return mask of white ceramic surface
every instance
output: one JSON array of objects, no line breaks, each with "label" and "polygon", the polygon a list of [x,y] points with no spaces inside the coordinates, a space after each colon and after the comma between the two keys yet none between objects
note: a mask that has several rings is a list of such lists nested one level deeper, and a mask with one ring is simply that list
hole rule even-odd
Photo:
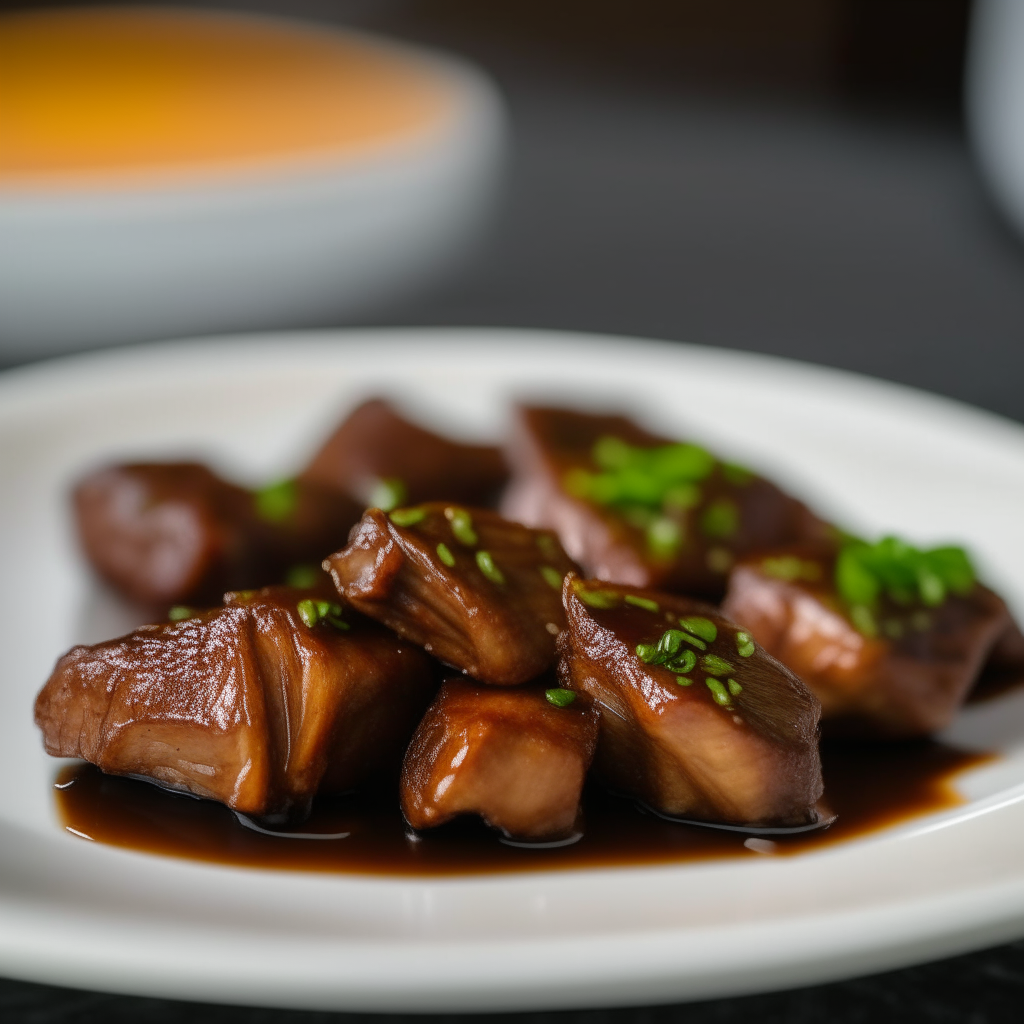
[{"label": "white ceramic surface", "polygon": [[481,73],[460,61],[358,34],[364,44],[404,59],[441,84],[451,98],[444,113],[417,132],[350,154],[287,165],[251,163],[235,173],[193,178],[180,184],[63,188],[0,187],[0,358],[11,359],[134,340],[312,324],[353,317],[431,284],[467,255],[485,225],[498,189],[504,149],[504,113],[495,88]]},{"label": "white ceramic surface", "polygon": [[976,0],[973,7],[966,79],[966,105],[971,138],[985,176],[998,205],[1020,233],[1024,235],[1024,4],[1017,0]]},{"label": "white ceramic surface", "polygon": [[8,780],[0,806],[0,974],[70,985],[200,999],[353,1010],[494,1010],[652,1003],[798,985],[904,965],[1024,936],[1024,695],[1011,696],[964,712],[948,735],[955,743],[1005,752],[1005,759],[961,777],[966,805],[817,853],[685,865],[439,879],[321,876],[212,866],[113,849],[61,832],[51,797],[56,763],[44,755],[30,718],[34,695],[60,651],[95,630],[99,595],[75,551],[65,497],[70,480],[98,459],[199,454],[243,480],[277,475],[301,463],[344,409],[360,397],[386,389],[443,429],[497,437],[510,395],[544,395],[635,409],[655,429],[699,439],[767,471],[855,529],[898,531],[923,542],[962,538],[975,551],[989,579],[1024,610],[1024,541],[1018,511],[1024,498],[1024,429],[996,417],[889,384],[764,357],[631,340],[519,332],[438,331],[298,335],[171,344],[84,356],[0,375],[0,642],[5,656],[0,701],[0,772]]}]

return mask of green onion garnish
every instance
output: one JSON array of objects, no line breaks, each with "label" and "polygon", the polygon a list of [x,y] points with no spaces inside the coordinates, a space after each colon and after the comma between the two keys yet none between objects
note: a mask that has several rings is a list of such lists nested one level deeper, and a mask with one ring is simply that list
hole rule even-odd
[{"label": "green onion garnish", "polygon": [[307,589],[315,586],[319,579],[321,571],[316,566],[305,564],[291,566],[286,575],[286,584],[300,589]]},{"label": "green onion garnish", "polygon": [[485,550],[480,550],[476,552],[475,560],[478,567],[483,575],[492,582],[500,585],[505,583],[505,576],[495,563],[492,554]]},{"label": "green onion garnish", "polygon": [[271,484],[253,493],[255,509],[258,516],[267,522],[276,523],[283,522],[291,516],[297,507],[299,495],[297,483],[293,480],[285,479]]},{"label": "green onion garnish", "polygon": [[704,617],[699,617],[695,616],[679,620],[679,624],[683,629],[709,643],[714,642],[717,637],[717,627],[712,621]]},{"label": "green onion garnish", "polygon": [[407,508],[400,508],[390,512],[390,520],[400,527],[411,527],[423,521],[427,515],[427,510],[420,507],[411,507]]},{"label": "green onion garnish", "polygon": [[545,581],[553,590],[562,591],[563,575],[550,565],[541,565],[538,570]]},{"label": "green onion garnish", "polygon": [[756,646],[750,634],[746,632],[741,631],[736,633],[735,640],[737,651],[740,657],[747,658],[751,656],[755,653]]},{"label": "green onion garnish", "polygon": [[307,598],[297,603],[296,609],[299,616],[302,621],[307,627],[312,628],[316,626],[319,620],[319,614],[316,602]]},{"label": "green onion garnish", "polygon": [[455,558],[448,546],[441,541],[436,547],[436,552],[442,563],[450,568],[455,566]]},{"label": "green onion garnish", "polygon": [[656,613],[660,611],[660,607],[657,602],[651,599],[632,594],[626,594],[624,597],[624,603]]},{"label": "green onion garnish", "polygon": [[713,675],[727,675],[735,670],[735,667],[728,661],[714,654],[705,654],[701,660],[702,668],[707,672]]},{"label": "green onion garnish", "polygon": [[407,488],[403,481],[397,478],[376,479],[369,493],[369,506],[378,508],[388,512],[398,507],[407,497]]},{"label": "green onion garnish", "polygon": [[576,700],[577,695],[573,690],[562,688],[545,689],[545,696],[549,703],[557,707],[562,708],[569,706]]},{"label": "green onion garnish", "polygon": [[170,608],[168,614],[169,621],[174,622],[186,620],[192,617],[193,611],[190,607],[182,605],[177,605]]},{"label": "green onion garnish", "polygon": [[455,507],[446,507],[444,513],[450,524],[453,536],[462,544],[466,546],[475,546],[478,542],[478,536],[473,528],[472,519],[469,513],[463,509]]},{"label": "green onion garnish", "polygon": [[717,539],[727,539],[733,536],[739,528],[740,522],[740,514],[739,509],[735,502],[728,498],[723,497],[711,502],[703,511],[700,521],[701,529],[706,536]]},{"label": "green onion garnish", "polygon": [[710,677],[706,677],[705,682],[715,701],[722,706],[731,706],[731,696],[720,680]]}]

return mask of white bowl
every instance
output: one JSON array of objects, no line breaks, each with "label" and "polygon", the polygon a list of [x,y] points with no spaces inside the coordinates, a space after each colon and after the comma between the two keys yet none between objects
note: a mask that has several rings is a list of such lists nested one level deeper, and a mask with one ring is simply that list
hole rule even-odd
[{"label": "white bowl", "polygon": [[[495,90],[484,76],[459,61],[359,35],[358,42],[410,64],[448,95],[440,114],[416,130],[360,150],[276,163],[252,161],[229,172],[121,184],[87,181],[58,186],[29,180],[0,187],[0,358],[12,359],[145,338],[344,320],[425,285],[465,252],[484,222],[494,196],[503,149],[503,111]],[[284,21],[283,30],[333,34],[330,30]]]}]

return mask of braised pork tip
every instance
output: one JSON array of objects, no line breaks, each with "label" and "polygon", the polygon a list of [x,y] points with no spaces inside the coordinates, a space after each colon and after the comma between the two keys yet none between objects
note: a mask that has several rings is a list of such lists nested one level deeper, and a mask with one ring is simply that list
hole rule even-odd
[{"label": "braised pork tip", "polygon": [[736,559],[752,549],[822,535],[828,528],[803,505],[767,480],[733,464],[723,463],[700,446],[672,442],[647,432],[625,417],[593,414],[554,408],[520,407],[507,452],[514,475],[501,504],[502,514],[532,526],[555,529],[569,555],[592,577],[644,587],[653,587],[718,600],[725,590],[728,571]]},{"label": "braised pork tip", "polygon": [[[895,738],[923,736],[948,726],[1000,638],[1005,638],[1005,657],[1019,656],[1009,612],[999,596],[974,581],[972,573],[959,564],[960,579],[942,580],[943,563],[956,569],[959,557],[946,548],[923,553],[904,545],[891,547],[889,562],[882,544],[845,549],[798,546],[766,552],[734,567],[722,612],[744,626],[766,650],[799,675],[822,703],[824,730],[832,734]],[[872,565],[896,581],[901,567],[907,569],[907,591],[902,593],[887,588],[883,580],[872,583]],[[849,553],[868,549],[862,567]],[[933,572],[927,565],[927,556],[939,553]],[[932,590],[919,591],[919,579]]]},{"label": "braised pork tip", "polygon": [[490,688],[459,677],[447,679],[417,729],[404,758],[401,782],[401,806],[407,822],[418,831],[441,825],[460,815],[477,815],[508,838],[526,842],[549,842],[567,839],[581,830],[580,800],[584,780],[596,747],[599,715],[590,700],[556,688],[553,681],[509,689]]},{"label": "braised pork tip", "polygon": [[400,416],[389,403],[379,398],[365,402],[354,410],[322,447],[301,475],[303,479],[343,491],[365,504],[388,509],[405,504],[415,504],[431,500],[444,500],[471,505],[491,505],[496,499],[509,473],[498,448],[457,443],[419,427]]},{"label": "braised pork tip", "polygon": [[186,463],[116,465],[92,473],[75,486],[73,501],[79,536],[86,555],[98,574],[129,599],[157,607],[180,602],[211,603],[229,588],[258,586],[284,577],[295,565],[317,565],[326,553],[342,542],[363,509],[356,502],[317,484],[286,480],[253,493],[223,480],[202,464]]},{"label": "braised pork tip", "polygon": [[244,814],[268,818],[301,817],[316,791],[345,791],[387,771],[397,771],[404,746],[435,689],[433,668],[423,652],[332,601],[311,597],[309,591],[284,586],[226,595],[225,605],[173,622],[142,627],[121,638],[94,645],[75,647],[62,657],[36,700],[35,717],[49,755],[82,758],[111,774],[141,776],[161,785],[218,801]]},{"label": "braised pork tip", "polygon": [[553,665],[555,637],[565,623],[560,594],[563,576],[575,568],[551,531],[533,530],[488,511],[437,502],[387,512],[370,508],[352,531],[348,546],[324,560],[344,601],[430,652],[438,659],[484,683],[514,686],[536,677]]},{"label": "braised pork tip", "polygon": [[681,819],[754,828],[786,828],[810,826],[819,820],[815,806],[823,791],[817,732],[820,704],[799,679],[756,644],[753,638],[710,606],[694,600],[569,575],[563,587],[568,626],[558,640],[558,676],[562,687],[590,696],[601,710],[601,727],[594,769],[610,789],[637,800],[662,815]]}]

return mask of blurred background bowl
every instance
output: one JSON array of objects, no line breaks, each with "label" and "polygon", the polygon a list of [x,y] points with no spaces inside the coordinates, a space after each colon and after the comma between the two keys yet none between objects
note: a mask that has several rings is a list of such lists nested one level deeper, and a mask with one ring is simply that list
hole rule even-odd
[{"label": "blurred background bowl", "polygon": [[[8,99],[7,143],[0,139],[0,354],[5,361],[130,340],[324,322],[361,315],[431,284],[466,254],[486,220],[499,182],[504,130],[501,101],[487,78],[463,62],[365,35],[262,17],[136,8],[13,14],[0,22],[0,94]],[[49,89],[42,79],[63,48],[92,61],[84,91]],[[382,84],[407,105],[375,132],[371,97],[357,94]],[[105,131],[118,144],[134,132],[140,138],[127,153],[104,152],[95,139]],[[250,120],[237,146],[227,142],[238,125],[232,111]],[[240,60],[253,64],[252,83],[230,73]],[[175,133],[191,139],[189,152],[175,152]],[[350,75],[352,61],[370,69],[369,79]],[[276,139],[261,140],[261,116]],[[98,132],[79,122],[86,115],[99,121]],[[245,111],[246,104],[263,103],[265,111]]]}]

